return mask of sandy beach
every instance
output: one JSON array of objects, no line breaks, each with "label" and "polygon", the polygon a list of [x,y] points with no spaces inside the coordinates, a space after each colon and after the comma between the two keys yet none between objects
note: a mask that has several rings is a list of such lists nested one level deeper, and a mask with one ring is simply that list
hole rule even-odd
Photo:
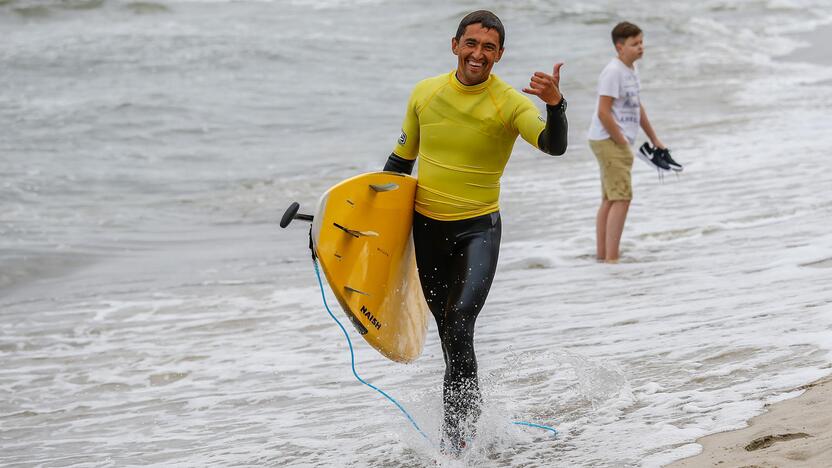
[{"label": "sandy beach", "polygon": [[768,411],[750,420],[748,428],[714,434],[698,439],[697,443],[702,445],[703,451],[698,455],[670,464],[667,468],[717,467],[797,467],[828,468],[832,462],[832,376],[828,376],[815,382],[796,389],[806,391],[798,397],[769,405]]}]

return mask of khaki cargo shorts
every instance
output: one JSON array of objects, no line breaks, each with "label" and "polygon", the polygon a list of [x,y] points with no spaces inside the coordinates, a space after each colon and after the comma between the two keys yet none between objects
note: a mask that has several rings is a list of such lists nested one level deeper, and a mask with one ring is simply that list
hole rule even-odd
[{"label": "khaki cargo shorts", "polygon": [[602,194],[604,199],[613,201],[626,200],[632,200],[631,171],[634,159],[630,146],[617,144],[611,139],[603,140],[589,140],[589,144],[599,163],[602,187]]}]

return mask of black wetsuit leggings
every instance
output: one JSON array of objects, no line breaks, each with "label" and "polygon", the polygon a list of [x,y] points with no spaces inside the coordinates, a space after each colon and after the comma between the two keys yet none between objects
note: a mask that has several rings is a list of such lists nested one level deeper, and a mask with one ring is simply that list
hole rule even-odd
[{"label": "black wetsuit leggings", "polygon": [[414,213],[413,234],[418,270],[424,295],[437,324],[446,366],[443,389],[444,417],[444,432],[453,440],[464,436],[479,416],[481,399],[477,376],[477,365],[473,343],[475,320],[485,301],[491,285],[497,265],[501,234],[501,222],[499,212],[473,218],[455,221],[439,221]]}]

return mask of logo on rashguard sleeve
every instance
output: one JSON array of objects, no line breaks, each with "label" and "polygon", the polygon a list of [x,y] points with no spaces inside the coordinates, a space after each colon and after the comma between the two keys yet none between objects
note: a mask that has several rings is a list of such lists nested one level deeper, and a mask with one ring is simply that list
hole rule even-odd
[{"label": "logo on rashguard sleeve", "polygon": [[397,143],[400,145],[404,145],[406,143],[407,137],[407,136],[403,129]]}]

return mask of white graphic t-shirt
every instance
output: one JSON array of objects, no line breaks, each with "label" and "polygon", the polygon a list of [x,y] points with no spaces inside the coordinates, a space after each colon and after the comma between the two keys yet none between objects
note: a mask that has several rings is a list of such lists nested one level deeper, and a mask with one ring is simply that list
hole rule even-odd
[{"label": "white graphic t-shirt", "polygon": [[[613,97],[612,113],[615,121],[631,145],[635,142],[640,122],[640,102],[639,97],[640,83],[637,71],[628,67],[616,57],[611,60],[600,74],[598,86],[598,96],[608,96]],[[588,135],[589,140],[602,140],[610,138],[610,134],[605,129],[598,116],[598,102],[593,115]]]}]

